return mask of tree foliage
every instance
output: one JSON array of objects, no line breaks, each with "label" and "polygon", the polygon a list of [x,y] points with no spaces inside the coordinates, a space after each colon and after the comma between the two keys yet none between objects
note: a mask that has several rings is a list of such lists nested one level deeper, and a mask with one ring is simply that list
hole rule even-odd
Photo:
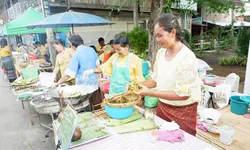
[{"label": "tree foliage", "polygon": [[131,47],[134,51],[134,53],[138,55],[142,58],[145,59],[146,55],[145,56],[146,52],[146,51],[148,47],[148,32],[142,27],[141,26],[134,28],[130,33],[129,31],[128,36],[130,41]]}]

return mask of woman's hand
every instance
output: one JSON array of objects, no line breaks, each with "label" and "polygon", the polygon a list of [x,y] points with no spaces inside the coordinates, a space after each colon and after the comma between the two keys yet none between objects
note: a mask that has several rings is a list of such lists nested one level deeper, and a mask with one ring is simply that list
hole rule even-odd
[{"label": "woman's hand", "polygon": [[52,84],[51,89],[53,89],[57,87],[59,85],[57,83],[53,83],[53,86]]},{"label": "woman's hand", "polygon": [[94,73],[94,69],[90,69],[85,71],[84,72],[82,78],[83,79],[84,79],[89,75],[93,73]]},{"label": "woman's hand", "polygon": [[139,92],[135,92],[135,94],[142,96],[148,96],[148,95],[150,91],[151,90],[147,87],[142,85],[138,85],[142,88]]}]

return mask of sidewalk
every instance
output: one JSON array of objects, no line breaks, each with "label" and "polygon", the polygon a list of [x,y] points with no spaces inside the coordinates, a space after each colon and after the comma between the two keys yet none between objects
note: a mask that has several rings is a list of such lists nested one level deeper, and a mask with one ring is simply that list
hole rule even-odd
[{"label": "sidewalk", "polygon": [[[3,150],[55,150],[53,135],[53,131],[48,135],[50,135],[49,139],[45,139],[44,133],[48,130],[38,124],[39,122],[37,117],[34,118],[34,125],[32,126],[30,122],[28,105],[25,102],[25,109],[22,108],[21,102],[17,101],[16,102],[16,98],[8,86],[8,81],[3,79],[3,74],[0,68],[0,103],[1,101],[0,108],[0,149]],[[42,116],[41,119],[42,122],[50,121],[49,116]],[[35,113],[35,111],[32,107],[32,112]]]}]

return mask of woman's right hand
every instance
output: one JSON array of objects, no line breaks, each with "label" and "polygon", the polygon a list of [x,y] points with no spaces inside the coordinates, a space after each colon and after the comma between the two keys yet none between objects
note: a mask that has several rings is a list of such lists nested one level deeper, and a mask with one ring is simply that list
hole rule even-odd
[{"label": "woman's right hand", "polygon": [[147,96],[147,95],[150,90],[149,88],[143,85],[138,85],[142,88],[139,92],[135,92],[135,94],[142,96]]}]

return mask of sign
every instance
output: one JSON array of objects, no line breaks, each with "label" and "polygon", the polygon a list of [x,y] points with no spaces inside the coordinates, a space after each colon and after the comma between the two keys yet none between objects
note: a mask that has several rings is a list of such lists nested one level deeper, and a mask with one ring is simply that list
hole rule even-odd
[{"label": "sign", "polygon": [[60,147],[61,150],[67,150],[70,145],[72,136],[73,136],[76,126],[77,128],[78,123],[78,119],[74,110],[68,105],[67,106],[63,114],[63,117],[61,121],[59,123],[57,120],[58,124],[53,127],[56,128],[55,137],[57,147]]}]

